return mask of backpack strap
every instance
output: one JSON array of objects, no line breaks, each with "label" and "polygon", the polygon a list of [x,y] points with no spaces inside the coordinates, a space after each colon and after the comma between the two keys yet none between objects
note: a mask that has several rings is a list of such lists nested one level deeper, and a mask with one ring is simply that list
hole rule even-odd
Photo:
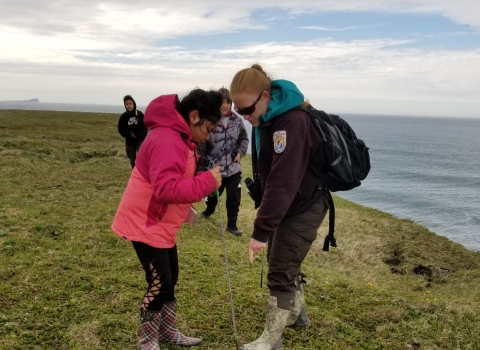
[{"label": "backpack strap", "polygon": [[333,200],[333,198],[330,191],[328,189],[327,191],[328,195],[329,209],[329,230],[328,234],[324,240],[323,251],[329,251],[329,246],[336,247],[337,247],[336,241],[334,237],[335,217],[335,208]]},{"label": "backpack strap", "polygon": [[252,127],[251,139],[252,155],[252,171],[255,184],[256,183],[260,184],[260,179],[258,167],[258,158],[256,146],[256,142],[255,127]]}]

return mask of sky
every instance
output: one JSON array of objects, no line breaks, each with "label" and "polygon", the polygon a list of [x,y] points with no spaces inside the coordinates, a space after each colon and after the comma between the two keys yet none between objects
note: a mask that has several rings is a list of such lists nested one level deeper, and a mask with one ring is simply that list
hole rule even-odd
[{"label": "sky", "polygon": [[331,113],[358,113],[466,117],[480,117],[480,0],[316,0],[245,0],[241,1],[187,0],[166,1],[140,0],[133,1],[71,0],[0,0],[0,101],[38,98],[41,102],[121,105],[124,94],[132,94],[138,105],[146,106],[153,98],[163,94],[178,93],[180,97],[193,88],[216,89],[229,85],[236,72],[258,62],[273,79],[292,80],[315,107]]}]

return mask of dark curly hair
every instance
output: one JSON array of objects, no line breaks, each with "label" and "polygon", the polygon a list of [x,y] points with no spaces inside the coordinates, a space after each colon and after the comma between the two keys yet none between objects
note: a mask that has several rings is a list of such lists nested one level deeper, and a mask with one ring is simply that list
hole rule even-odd
[{"label": "dark curly hair", "polygon": [[221,110],[220,110],[223,100],[222,94],[217,91],[213,90],[206,91],[200,88],[196,88],[191,91],[178,102],[177,101],[176,110],[181,114],[188,124],[190,124],[189,115],[191,111],[196,110],[199,112],[200,120],[196,125],[200,125],[207,121],[213,124],[218,123],[221,118]]},{"label": "dark curly hair", "polygon": [[134,111],[136,108],[136,103],[132,96],[130,95],[125,95],[123,98],[124,106],[126,102],[126,101],[130,100],[132,101],[134,106]]}]

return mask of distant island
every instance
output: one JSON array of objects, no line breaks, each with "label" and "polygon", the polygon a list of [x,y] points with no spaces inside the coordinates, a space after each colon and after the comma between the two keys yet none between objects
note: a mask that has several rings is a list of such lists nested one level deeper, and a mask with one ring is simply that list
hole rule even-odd
[{"label": "distant island", "polygon": [[29,102],[38,103],[40,102],[38,98],[33,98],[35,99],[23,100],[14,100],[0,101],[1,102]]}]

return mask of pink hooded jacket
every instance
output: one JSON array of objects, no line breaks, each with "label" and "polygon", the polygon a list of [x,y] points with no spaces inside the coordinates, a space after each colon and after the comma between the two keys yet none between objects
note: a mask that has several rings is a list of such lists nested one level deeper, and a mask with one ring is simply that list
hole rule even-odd
[{"label": "pink hooded jacket", "polygon": [[148,106],[145,112],[144,123],[150,131],[139,150],[135,165],[112,224],[112,229],[117,235],[130,241],[142,242],[157,248],[172,248],[176,243],[176,234],[186,219],[193,203],[199,201],[204,197],[216,190],[216,183],[210,172],[204,172],[194,177],[196,166],[194,155],[195,144],[191,140],[192,135],[189,126],[182,116],[176,111],[175,106],[178,99],[178,95],[163,95],[153,100]]}]

